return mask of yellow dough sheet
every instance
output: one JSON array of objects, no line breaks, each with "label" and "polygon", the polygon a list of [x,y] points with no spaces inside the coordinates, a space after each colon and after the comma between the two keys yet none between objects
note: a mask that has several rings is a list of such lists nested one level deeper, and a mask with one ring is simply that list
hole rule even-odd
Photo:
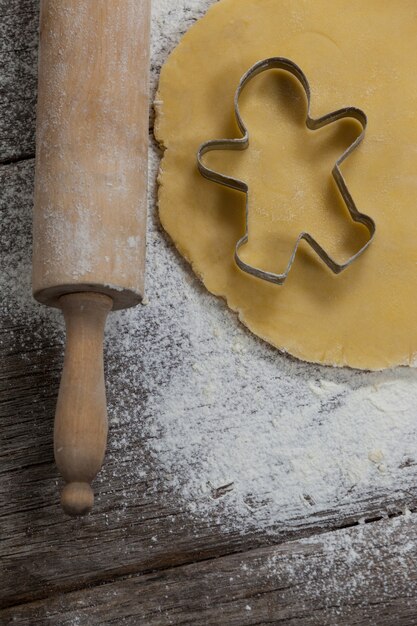
[{"label": "yellow dough sheet", "polygon": [[[417,257],[417,83],[416,75],[417,5],[413,0],[397,3],[330,0],[222,0],[189,30],[162,69],[156,107],[156,137],[165,149],[160,171],[159,207],[162,224],[209,291],[223,297],[247,327],[269,343],[302,359],[332,365],[376,369],[414,362],[417,350],[416,297]],[[245,274],[233,263],[234,246],[245,230],[245,195],[202,178],[196,167],[196,153],[202,141],[239,135],[234,115],[233,97],[240,78],[257,60],[273,56],[288,57],[300,66],[308,78],[312,91],[311,114],[315,118],[344,106],[357,106],[368,115],[368,129],[363,143],[342,165],[343,175],[359,210],[371,216],[377,224],[377,237],[365,254],[341,275],[335,275],[303,244],[285,285],[280,287]],[[249,132],[249,148],[243,152],[217,151],[204,156],[206,166],[249,184],[249,242],[242,250],[242,257],[253,265],[276,273],[284,270],[299,232],[308,230],[335,259],[341,262],[356,252],[367,239],[367,229],[352,222],[331,175],[333,164],[360,132],[360,125],[351,120],[342,120],[314,132],[305,128],[306,98],[301,85],[286,72],[271,69],[252,79],[241,95],[240,110]]]}]

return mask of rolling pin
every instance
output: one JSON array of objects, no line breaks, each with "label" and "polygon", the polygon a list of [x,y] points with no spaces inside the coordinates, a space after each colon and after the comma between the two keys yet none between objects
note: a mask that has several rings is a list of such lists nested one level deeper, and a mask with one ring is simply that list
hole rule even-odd
[{"label": "rolling pin", "polygon": [[103,358],[103,335],[108,311],[134,306],[142,300],[144,288],[147,181],[149,38],[150,0],[41,0],[35,186],[33,232],[33,295],[40,302],[62,310],[66,326],[66,345],[63,371],[58,396],[54,429],[54,452],[57,465],[66,483],[61,495],[62,506],[69,515],[83,515],[92,508],[94,497],[91,485],[103,462],[107,437],[107,418]]}]

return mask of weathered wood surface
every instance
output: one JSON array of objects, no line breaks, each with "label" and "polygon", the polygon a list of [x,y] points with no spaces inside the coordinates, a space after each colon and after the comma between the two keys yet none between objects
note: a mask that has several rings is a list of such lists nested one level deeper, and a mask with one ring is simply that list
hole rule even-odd
[{"label": "weathered wood surface", "polygon": [[334,626],[359,625],[366,626],[413,625],[417,623],[417,521],[414,515],[409,517],[383,521],[338,531],[301,541],[296,541],[154,573],[127,577],[107,584],[7,610],[0,614],[2,624],[41,626],[104,626],[112,624],[159,626],[171,624],[191,624],[195,626],[239,626],[259,624],[291,624],[302,626]]},{"label": "weathered wood surface", "polygon": [[[416,465],[410,462],[402,467],[402,482],[398,489],[371,489],[357,497],[353,505],[341,502],[330,509],[312,511],[262,532],[253,527],[242,533],[237,526],[219,527],[216,515],[195,517],[160,478],[161,469],[143,444],[140,419],[126,438],[130,424],[111,422],[108,455],[95,489],[97,495],[95,512],[85,520],[66,519],[59,506],[58,474],[53,461],[52,442],[53,417],[62,363],[63,324],[58,313],[33,303],[30,291],[31,231],[33,160],[20,163],[0,166],[0,222],[2,245],[0,252],[1,299],[0,332],[0,604],[4,606],[51,597],[60,592],[69,592],[60,599],[50,599],[0,615],[0,621],[15,618],[17,623],[95,624],[117,623],[121,614],[131,624],[181,623],[180,618],[194,624],[278,623],[287,619],[300,624],[372,623],[375,614],[379,623],[414,624],[417,620],[409,592],[415,576],[414,565],[406,555],[395,557],[395,551],[407,538],[413,541],[413,527],[384,522],[373,545],[368,524],[357,546],[359,563],[375,562],[376,572],[383,571],[389,595],[384,595],[376,574],[363,580],[357,600],[352,591],[343,596],[338,583],[350,573],[343,567],[342,542],[333,566],[314,539],[311,564],[317,565],[295,592],[293,584],[273,583],[267,572],[276,549],[259,547],[344,526],[417,507]],[[34,151],[34,116],[36,77],[37,0],[0,0],[0,139],[2,163],[28,157]],[[166,366],[143,371],[143,380],[153,378],[154,387],[163,387],[183,357],[182,345],[188,338],[145,307],[141,313],[142,322],[130,330],[143,351],[164,351]],[[122,373],[130,368],[123,347],[128,335],[119,335],[120,351],[113,349],[107,359],[109,417],[116,416],[121,402],[140,414],[150,392]],[[296,543],[281,547],[284,555],[301,549],[300,558],[282,558],[280,580],[289,580],[292,569],[301,578],[306,564],[305,545]],[[157,220],[151,221],[151,235],[169,250],[171,265],[165,273],[184,271],[195,284],[195,279],[159,232]],[[230,580],[247,557],[261,574],[247,578],[246,584]],[[308,580],[322,577],[328,582],[328,596],[308,590]],[[223,558],[149,575],[140,573],[217,557]],[[75,602],[85,602],[89,611],[71,615]],[[282,616],[270,616],[270,605],[283,604]],[[73,591],[96,583],[108,583],[91,590]],[[221,556],[255,548],[245,556]],[[163,283],[156,293],[156,299],[166,296]],[[339,537],[350,537],[354,529],[341,531]],[[385,552],[376,550],[377,543],[386,544]],[[383,529],[393,529],[383,539]],[[112,336],[119,330],[114,321]]]},{"label": "weathered wood surface", "polygon": [[35,148],[35,116],[37,73],[38,10],[40,0],[0,0],[0,162],[4,163],[12,159],[17,159],[23,156],[33,156]]},{"label": "weathered wood surface", "polygon": [[[29,600],[129,573],[170,566],[241,550],[354,523],[361,518],[373,518],[417,507],[416,471],[414,465],[403,467],[404,481],[398,491],[371,490],[353,506],[341,503],[330,510],[318,510],[285,524],[276,524],[265,532],[254,528],[242,534],[239,527],[219,528],[215,511],[212,516],[194,517],[169,489],[169,484],[158,479],[158,466],[146,453],[139,423],[135,423],[135,433],[129,432],[129,444],[121,446],[123,430],[132,426],[112,424],[110,428],[109,450],[104,469],[96,483],[97,502],[93,514],[82,520],[67,519],[61,511],[58,500],[58,474],[53,462],[52,443],[52,425],[59,375],[62,365],[62,323],[58,312],[33,303],[30,291],[30,234],[33,161],[0,167],[0,185],[2,189],[1,221],[4,241],[9,243],[9,249],[3,248],[0,269],[5,279],[2,319],[1,378],[0,484],[2,507],[0,518],[2,565],[0,572],[0,597],[3,605]],[[162,386],[182,355],[180,337],[171,337],[172,345],[166,346],[166,327],[155,328],[155,317],[151,307],[143,307],[141,326],[135,326],[135,340],[146,351],[151,345],[167,354],[165,370],[143,371],[143,376]],[[117,415],[117,408],[121,400],[135,412],[138,404],[146,405],[146,391],[134,387],[134,381],[119,374],[130,365],[123,355],[123,343],[128,337],[120,336],[120,351],[112,351],[107,359],[109,408],[110,416]],[[11,312],[15,306],[22,312],[19,325]],[[137,471],[138,467],[147,470],[142,478]]]}]

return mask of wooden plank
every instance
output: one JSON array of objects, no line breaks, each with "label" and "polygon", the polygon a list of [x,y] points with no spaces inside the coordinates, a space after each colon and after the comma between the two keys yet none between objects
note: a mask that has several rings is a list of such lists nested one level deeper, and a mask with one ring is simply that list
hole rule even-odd
[{"label": "wooden plank", "polygon": [[39,0],[0,0],[0,161],[4,163],[9,160],[33,155],[35,150],[35,116],[37,73],[37,53]]},{"label": "wooden plank", "polygon": [[413,625],[417,622],[417,516],[413,515],[340,530],[306,539],[144,575],[135,575],[111,583],[3,611],[0,615],[1,624],[41,626],[87,626],[116,624],[158,626],[173,624],[240,626],[255,624],[289,624],[303,626],[341,626],[346,624],[387,626],[392,624]]},{"label": "wooden plank", "polygon": [[[0,580],[0,597],[3,607],[122,575],[176,565],[281,541],[353,523],[361,518],[372,518],[409,508],[417,508],[416,465],[406,464],[401,470],[402,481],[397,488],[370,487],[349,500],[343,499],[327,508],[316,507],[301,513],[297,510],[283,521],[270,520],[268,507],[263,507],[261,524],[245,528],[221,515],[223,499],[208,512],[193,511],[177,494],[156,457],[150,453],[149,442],[153,434],[142,435],[142,429],[158,407],[146,410],[150,389],[164,389],[183,358],[187,324],[180,326],[181,314],[174,308],[153,309],[165,298],[155,296],[153,304],[133,312],[135,324],[118,326],[116,316],[109,326],[109,341],[114,338],[113,349],[107,352],[108,391],[110,423],[109,449],[104,468],[95,486],[97,500],[93,515],[76,520],[65,517],[58,504],[58,477],[52,455],[52,423],[62,358],[63,328],[59,313],[33,302],[30,294],[31,217],[33,161],[0,167],[2,248],[0,267],[2,299],[1,325],[0,392],[0,496],[2,503],[0,515],[1,557]],[[133,337],[139,350],[162,355],[162,363],[150,361],[134,372],[124,348]],[[163,271],[165,276],[177,281],[178,261],[172,249]],[[149,241],[156,241],[158,225],[153,221]],[[122,405],[124,421],[116,421]],[[159,238],[161,247],[167,245]]]},{"label": "wooden plank", "polygon": [[[0,494],[2,505],[0,516],[0,601],[4,606],[38,598],[131,573],[170,566],[255,547],[353,523],[359,519],[379,517],[387,511],[397,513],[406,507],[417,508],[416,462],[409,460],[401,470],[401,480],[396,487],[369,488],[352,499],[294,514],[283,522],[268,523],[269,510],[265,506],[262,523],[243,530],[237,524],[219,522],[222,503],[209,514],[194,514],[173,490],[140,431],[145,427],[149,390],[141,377],[123,376],[132,367],[122,349],[129,339],[126,328],[120,330],[114,321],[112,335],[120,345],[119,352],[113,348],[107,359],[109,408],[111,421],[109,450],[104,470],[96,484],[97,501],[93,516],[80,520],[71,520],[63,516],[58,503],[58,477],[52,456],[52,422],[62,360],[62,323],[58,314],[33,302],[30,294],[31,224],[33,161],[0,168],[1,202],[1,231],[0,280],[1,288],[0,339]],[[0,162],[31,156],[34,151],[38,0],[0,0]],[[142,350],[153,350],[166,356],[162,368],[160,360],[146,374],[155,387],[164,388],[184,358],[183,346],[190,341],[187,330],[175,321],[182,313],[173,308],[168,318],[162,307],[160,318],[145,307],[140,313],[141,321],[132,328],[132,336]],[[210,4],[209,0],[178,3],[177,14],[167,5],[165,17],[157,21],[155,28],[160,30],[160,41],[152,62],[152,81],[155,86],[161,62],[186,26]],[[173,251],[168,250],[166,276],[181,288],[178,277],[181,272],[195,285],[195,280]],[[168,246],[160,236],[157,220],[151,222],[150,245]],[[136,419],[117,423],[118,408],[123,404],[123,414],[131,412]],[[157,165],[156,148],[153,152],[152,181]],[[206,337],[208,354],[214,345]],[[165,297],[162,285],[156,297]]]}]

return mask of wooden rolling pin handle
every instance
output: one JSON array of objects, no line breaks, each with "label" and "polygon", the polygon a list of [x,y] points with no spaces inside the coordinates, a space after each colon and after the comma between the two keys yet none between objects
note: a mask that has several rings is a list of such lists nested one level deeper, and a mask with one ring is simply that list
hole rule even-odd
[{"label": "wooden rolling pin handle", "polygon": [[66,326],[66,346],[63,372],[59,390],[54,429],[54,447],[56,463],[67,484],[61,493],[61,504],[68,515],[83,515],[92,509],[94,498],[90,484],[100,469],[104,458],[107,438],[107,414],[104,378],[103,347],[104,329],[108,313],[113,305],[112,299],[104,294],[89,292],[67,294],[60,298],[59,303],[64,315]]}]

